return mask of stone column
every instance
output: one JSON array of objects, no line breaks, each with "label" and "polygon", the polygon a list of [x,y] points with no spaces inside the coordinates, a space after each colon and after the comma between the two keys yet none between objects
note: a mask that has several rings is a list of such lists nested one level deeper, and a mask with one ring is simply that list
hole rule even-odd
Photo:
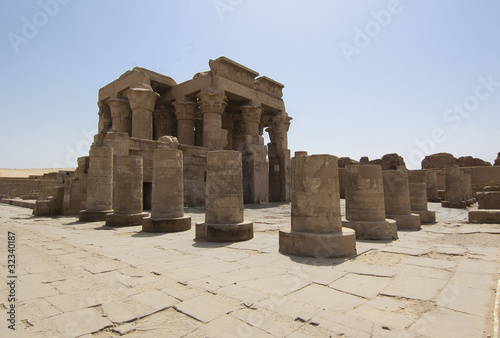
[{"label": "stone column", "polygon": [[173,127],[175,122],[175,115],[173,111],[169,110],[155,110],[153,113],[153,118],[154,134],[153,136],[154,140],[158,140],[161,136],[170,136],[174,135],[173,131]]},{"label": "stone column", "polygon": [[140,156],[115,156],[114,181],[114,212],[106,215],[106,226],[129,226],[142,224],[142,219],[148,214],[143,212],[143,158]]},{"label": "stone column", "polygon": [[338,172],[338,158],[330,155],[317,155],[307,156],[307,153],[299,152],[292,160],[292,191],[291,220],[291,232],[279,231],[279,252],[285,254],[322,258],[329,257],[347,257],[356,255],[356,239],[354,230],[342,227],[339,191]]},{"label": "stone column", "polygon": [[229,150],[234,150],[233,143],[233,131],[235,116],[234,118],[234,113],[233,111],[227,112],[226,110],[222,116],[222,128],[227,131],[227,142],[226,149]]},{"label": "stone column", "polygon": [[213,89],[202,90],[197,96],[201,112],[203,115],[203,147],[215,150],[223,150],[227,143],[227,131],[222,129],[222,115],[227,104],[227,99],[223,92]]},{"label": "stone column", "polygon": [[131,137],[152,140],[153,136],[153,112],[156,100],[158,99],[160,95],[152,90],[151,86],[140,83],[136,83],[129,88],[126,92],[126,95],[129,100],[132,113],[132,126]]},{"label": "stone column", "polygon": [[338,169],[339,185],[340,198],[343,199],[341,198],[345,199],[345,168],[341,168],[339,167]]},{"label": "stone column", "polygon": [[385,218],[385,209],[383,185],[381,165],[350,165],[345,168],[346,180],[345,196],[346,204],[346,221],[342,222],[344,227],[348,227],[355,230],[357,239],[370,239],[374,240],[389,239],[398,239],[397,224],[395,220]]},{"label": "stone column", "polygon": [[271,142],[268,144],[269,170],[269,200],[272,202],[285,202],[290,201],[290,179],[291,175],[290,158],[290,152],[288,149],[287,134],[290,124],[291,118],[285,113],[272,117],[270,123],[269,128],[265,129],[268,131]]},{"label": "stone column", "polygon": [[213,242],[229,242],[249,240],[253,237],[253,222],[244,222],[243,190],[242,183],[242,164],[241,153],[237,151],[208,151],[207,164],[206,196],[205,223],[196,224],[196,240],[201,240]]},{"label": "stone column", "polygon": [[99,111],[98,113],[99,117],[98,126],[98,133],[105,133],[109,131],[112,127],[112,118],[110,112],[110,108],[106,103],[105,105],[102,101],[98,102]]},{"label": "stone column", "polygon": [[382,173],[383,177],[384,191],[385,217],[396,220],[398,230],[421,230],[421,222],[419,214],[412,214],[411,211],[409,187],[408,174],[407,170],[384,170]]},{"label": "stone column", "polygon": [[459,166],[446,166],[445,169],[445,200],[441,203],[442,207],[453,208],[466,208],[466,203],[462,197],[462,184],[460,180],[460,173]]},{"label": "stone column", "polygon": [[88,222],[99,221],[104,221],[107,213],[113,212],[113,150],[109,148],[97,146],[92,146],[90,150],[90,162],[88,172],[87,185],[86,210],[80,211],[79,220]]},{"label": "stone column", "polygon": [[464,173],[464,177],[466,186],[466,196],[468,205],[471,205],[476,202],[476,201],[473,194],[472,185],[472,179],[471,174],[467,173]]},{"label": "stone column", "polygon": [[408,172],[410,197],[411,212],[420,215],[421,223],[423,224],[436,222],[436,216],[434,211],[428,211],[426,176],[426,170],[412,170]]},{"label": "stone column", "polygon": [[151,218],[144,218],[142,223],[144,232],[174,232],[183,231],[191,229],[191,217],[184,216],[184,196],[183,173],[183,152],[179,150],[155,149],[154,153],[153,168],[153,183]]},{"label": "stone column", "polygon": [[439,202],[441,201],[439,197],[438,192],[437,173],[434,171],[427,171],[426,177],[427,191],[427,201],[430,202]]},{"label": "stone column", "polygon": [[114,97],[107,100],[106,103],[110,108],[110,112],[112,120],[112,124],[111,131],[115,132],[124,133],[130,136],[131,130],[131,113],[129,105],[128,100]]},{"label": "stone column", "polygon": [[267,148],[264,144],[263,137],[259,135],[259,129],[262,111],[262,107],[258,106],[250,106],[246,105],[241,107],[241,115],[243,134],[244,139],[241,148],[243,156],[243,169],[244,179],[243,177],[244,199],[245,203],[254,203],[269,202],[269,171],[267,163]]},{"label": "stone column", "polygon": [[177,131],[178,139],[179,143],[184,145],[195,146],[195,121],[197,104],[193,102],[185,102],[177,101],[173,103],[175,113],[178,123]]}]

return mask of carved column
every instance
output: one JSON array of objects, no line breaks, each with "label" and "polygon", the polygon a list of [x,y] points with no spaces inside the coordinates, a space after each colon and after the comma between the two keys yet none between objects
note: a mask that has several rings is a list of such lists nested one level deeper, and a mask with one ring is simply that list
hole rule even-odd
[{"label": "carved column", "polygon": [[129,105],[128,100],[120,98],[115,97],[108,99],[105,103],[110,107],[110,113],[112,120],[112,125],[111,130],[115,132],[120,132],[127,133],[129,136],[131,132],[131,113]]},{"label": "carved column", "polygon": [[98,102],[99,111],[98,113],[99,117],[98,126],[98,133],[105,132],[106,132],[110,130],[112,125],[112,118],[110,114],[110,107],[102,102]]},{"label": "carved column", "polygon": [[130,87],[126,92],[126,95],[129,100],[132,113],[132,130],[131,137],[152,140],[153,136],[153,112],[156,100],[161,96],[152,90],[151,86],[138,83]]},{"label": "carved column", "polygon": [[241,120],[244,140],[241,149],[243,156],[243,180],[245,203],[257,203],[269,201],[269,169],[266,161],[267,149],[264,145],[263,137],[259,135],[259,129],[262,112],[262,107],[258,106],[250,106],[246,105],[241,107]]},{"label": "carved column", "polygon": [[208,89],[206,90],[202,90],[197,96],[200,108],[203,115],[203,147],[215,150],[223,150],[227,143],[227,131],[222,129],[222,115],[227,104],[227,97],[220,91],[212,89]]},{"label": "carved column", "polygon": [[233,138],[234,117],[234,112],[225,112],[222,117],[222,128],[227,131],[227,142],[226,149],[231,150],[233,150],[233,142],[232,138]]},{"label": "carved column", "polygon": [[153,113],[154,139],[157,140],[163,136],[173,136],[173,125],[175,122],[175,115],[173,111],[167,110],[155,110]]},{"label": "carved column", "polygon": [[285,113],[275,116],[271,120],[268,130],[271,142],[268,146],[269,156],[269,197],[270,201],[290,201],[290,150],[288,150],[287,139],[287,134],[290,124],[291,118]]},{"label": "carved column", "polygon": [[180,144],[195,146],[195,124],[196,110],[197,104],[193,102],[185,102],[177,101],[173,103],[175,114],[178,121],[178,128],[177,137]]}]

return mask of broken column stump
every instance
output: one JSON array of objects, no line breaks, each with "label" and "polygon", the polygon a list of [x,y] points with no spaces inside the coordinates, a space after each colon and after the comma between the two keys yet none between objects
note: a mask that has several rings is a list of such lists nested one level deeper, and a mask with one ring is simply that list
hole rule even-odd
[{"label": "broken column stump", "polygon": [[410,195],[409,191],[408,170],[384,170],[383,173],[384,193],[385,215],[387,218],[396,220],[398,230],[421,230],[421,222],[419,214],[411,214]]},{"label": "broken column stump", "polygon": [[340,204],[338,169],[338,158],[331,155],[315,155],[309,156],[303,152],[298,152],[292,160],[291,223],[291,232],[279,231],[279,252],[284,254],[324,258],[329,257],[348,257],[356,255],[356,239],[354,230],[342,227]]},{"label": "broken column stump", "polygon": [[342,222],[342,226],[351,228],[355,230],[357,239],[378,240],[389,240],[398,238],[397,229],[397,221],[385,218],[385,210],[382,171],[380,165],[352,165],[345,168],[346,176],[346,220]]},{"label": "broken column stump", "polygon": [[205,222],[200,224],[196,224],[196,240],[215,242],[231,242],[248,240],[253,238],[253,222],[244,222],[243,188],[242,181],[242,157],[241,152],[225,150],[208,152],[207,161],[206,198]]},{"label": "broken column stump", "polygon": [[140,156],[115,156],[114,183],[114,209],[112,213],[106,215],[106,226],[126,226],[141,225],[144,217],[148,214],[143,212],[143,158]]},{"label": "broken column stump", "polygon": [[113,212],[113,150],[109,148],[100,146],[92,146],[90,150],[90,159],[87,182],[88,182],[86,201],[86,209],[81,211],[79,215],[79,220],[87,222],[104,221],[106,218],[106,214]]},{"label": "broken column stump", "polygon": [[142,223],[144,232],[174,232],[185,231],[191,229],[191,217],[184,215],[184,198],[183,175],[183,153],[179,150],[157,149],[154,152],[153,167],[153,184],[151,217],[143,219]]},{"label": "broken column stump", "polygon": [[408,172],[410,197],[411,212],[420,215],[421,223],[424,224],[429,224],[436,223],[436,215],[434,211],[428,211],[427,186],[426,170],[412,170]]}]

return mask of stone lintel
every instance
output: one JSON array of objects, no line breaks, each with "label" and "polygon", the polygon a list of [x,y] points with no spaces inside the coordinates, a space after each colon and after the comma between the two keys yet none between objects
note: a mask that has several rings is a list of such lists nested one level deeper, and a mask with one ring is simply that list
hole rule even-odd
[{"label": "stone lintel", "polygon": [[255,80],[255,86],[257,90],[275,98],[282,98],[283,94],[282,90],[284,87],[284,85],[266,76],[261,76]]},{"label": "stone lintel", "polygon": [[259,73],[232,60],[226,57],[222,56],[214,60],[209,60],[209,65],[213,76],[219,76],[227,78],[251,88],[253,88],[255,79],[259,74]]}]

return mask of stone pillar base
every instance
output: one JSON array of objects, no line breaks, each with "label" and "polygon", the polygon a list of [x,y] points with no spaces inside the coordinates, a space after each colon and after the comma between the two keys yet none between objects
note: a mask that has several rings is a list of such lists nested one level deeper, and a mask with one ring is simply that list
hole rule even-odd
[{"label": "stone pillar base", "polygon": [[421,220],[419,215],[415,213],[411,213],[413,214],[405,215],[393,215],[387,214],[386,217],[397,221],[397,229],[400,230],[420,230],[421,228]]},{"label": "stone pillar base", "polygon": [[442,207],[451,208],[458,208],[465,209],[467,206],[466,201],[454,202],[446,201],[442,201],[441,204]]},{"label": "stone pillar base", "polygon": [[342,228],[342,231],[337,233],[323,233],[289,232],[279,231],[279,252],[283,254],[322,258],[338,258],[356,256],[356,238],[354,229]]},{"label": "stone pillar base", "polygon": [[428,202],[441,202],[441,198],[437,197],[431,198],[433,197],[429,198],[428,197]]},{"label": "stone pillar base", "polygon": [[350,228],[354,230],[356,234],[356,239],[375,240],[387,240],[398,239],[397,228],[397,222],[391,219],[387,219],[383,221],[358,221],[342,220],[342,226]]},{"label": "stone pillar base", "polygon": [[113,213],[113,210],[101,211],[93,211],[81,210],[79,214],[79,221],[86,222],[90,222],[105,221],[106,219],[106,214]]},{"label": "stone pillar base", "polygon": [[110,214],[106,215],[106,226],[117,227],[129,226],[142,225],[142,219],[150,215],[145,212],[141,213],[133,214]]},{"label": "stone pillar base", "polygon": [[196,235],[195,240],[213,242],[233,242],[244,241],[249,240],[253,238],[253,222],[242,222],[244,223],[230,224],[208,224],[206,223],[196,224]]},{"label": "stone pillar base", "polygon": [[471,223],[481,223],[496,224],[500,224],[500,210],[476,210],[474,211],[469,211],[468,214],[468,222]]},{"label": "stone pillar base", "polygon": [[142,221],[142,232],[164,232],[168,233],[173,232],[179,232],[189,230],[191,229],[191,217],[187,216],[176,218],[157,219],[149,218],[144,218]]},{"label": "stone pillar base", "polygon": [[467,206],[470,206],[475,203],[475,200],[473,199],[468,199],[466,202]]},{"label": "stone pillar base", "polygon": [[412,214],[416,214],[420,215],[420,219],[422,224],[431,224],[436,223],[436,215],[434,211],[412,211]]}]

